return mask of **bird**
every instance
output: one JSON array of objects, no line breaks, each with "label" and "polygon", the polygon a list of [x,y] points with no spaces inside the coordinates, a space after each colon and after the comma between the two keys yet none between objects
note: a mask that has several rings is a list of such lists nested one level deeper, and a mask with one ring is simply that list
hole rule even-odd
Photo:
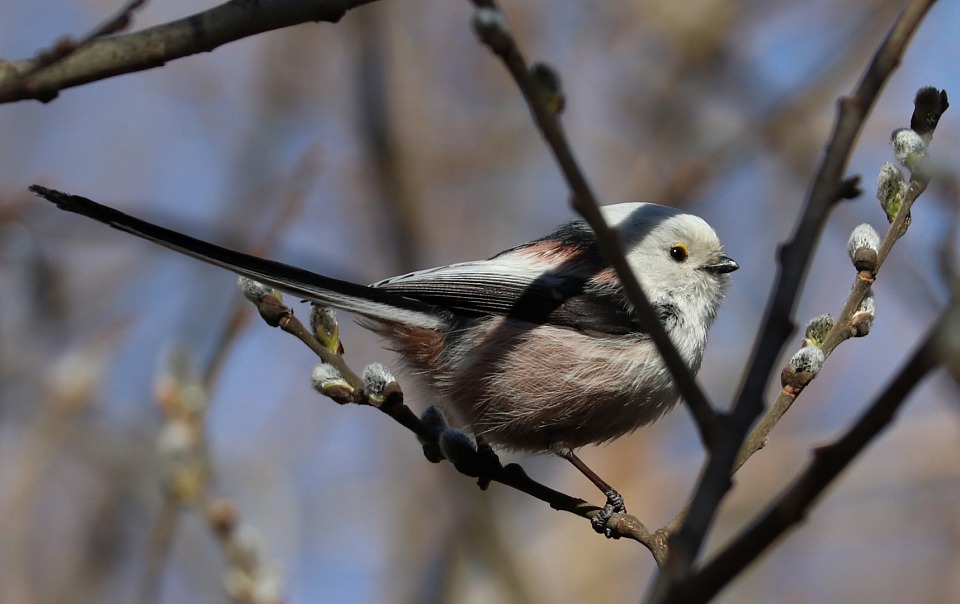
[{"label": "bird", "polygon": [[[317,274],[300,268],[227,249],[139,219],[83,197],[33,185],[30,190],[60,207],[319,305],[345,310],[360,316],[360,324],[383,337],[408,368],[424,379],[451,422],[497,448],[535,454],[552,453],[570,461],[607,495],[603,517],[625,510],[621,495],[580,460],[575,449],[612,441],[656,420],[678,403],[679,391],[649,333],[640,324],[613,268],[601,253],[593,230],[582,220],[569,221],[547,235],[484,259],[420,270],[362,285]],[[625,202],[601,207],[602,216],[620,239],[627,261],[681,357],[694,374],[700,369],[708,333],[738,263],[726,254],[714,229],[702,218],[668,206],[645,202]]]}]

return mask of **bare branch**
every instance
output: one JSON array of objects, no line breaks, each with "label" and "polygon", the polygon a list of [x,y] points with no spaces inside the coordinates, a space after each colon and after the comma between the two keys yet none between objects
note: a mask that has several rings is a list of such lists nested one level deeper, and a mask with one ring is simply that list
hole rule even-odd
[{"label": "bare branch", "polygon": [[792,317],[794,306],[807,271],[812,250],[818,241],[830,209],[839,200],[844,189],[844,173],[851,151],[866,118],[885,82],[899,63],[907,44],[934,0],[913,0],[906,5],[877,51],[853,94],[841,100],[836,125],[794,235],[781,249],[778,276],[745,377],[725,431],[712,451],[691,503],[690,512],[677,533],[671,537],[668,559],[655,585],[652,600],[656,602],[676,600],[674,590],[689,572],[698,554],[721,501],[731,486],[731,473],[737,454],[750,427],[763,410],[763,394],[775,363],[794,327]]},{"label": "bare branch", "polygon": [[261,33],[306,22],[336,22],[349,10],[374,0],[302,0],[242,1],[234,0],[189,17],[133,33],[90,40],[46,66],[43,57],[13,61],[0,60],[0,103],[31,99],[47,102],[54,99],[61,90],[123,74],[160,67],[169,61],[212,50],[224,44]]},{"label": "bare branch", "polygon": [[944,357],[943,352],[946,347],[948,355],[957,355],[957,340],[947,341],[950,335],[960,329],[960,307],[957,300],[952,300],[947,310],[934,325],[922,343],[892,381],[854,425],[840,438],[833,443],[814,450],[814,458],[798,478],[751,527],[682,585],[679,599],[683,601],[705,601],[709,599],[788,530],[804,519],[809,511],[823,493],[840,474],[893,420],[910,393]]}]

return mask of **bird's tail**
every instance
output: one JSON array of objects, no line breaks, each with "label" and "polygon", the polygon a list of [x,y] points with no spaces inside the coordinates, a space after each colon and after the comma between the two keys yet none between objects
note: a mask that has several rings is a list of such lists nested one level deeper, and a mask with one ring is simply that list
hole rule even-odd
[{"label": "bird's tail", "polygon": [[29,190],[54,203],[61,209],[88,217],[175,251],[230,271],[322,305],[343,309],[371,319],[429,328],[439,328],[443,323],[444,310],[418,300],[380,289],[331,278],[289,265],[253,256],[218,246],[142,220],[82,197],[34,185]]}]

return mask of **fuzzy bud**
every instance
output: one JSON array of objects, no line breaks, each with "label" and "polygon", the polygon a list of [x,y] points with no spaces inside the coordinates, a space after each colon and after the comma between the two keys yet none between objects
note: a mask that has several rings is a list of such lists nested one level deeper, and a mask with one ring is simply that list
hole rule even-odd
[{"label": "fuzzy bud", "polygon": [[339,324],[334,310],[328,307],[315,304],[312,303],[309,316],[309,323],[314,334],[318,341],[327,349],[337,354],[343,354],[344,350],[339,335]]},{"label": "fuzzy bud", "polygon": [[362,373],[363,390],[370,399],[373,404],[378,405],[382,403],[390,393],[391,385],[396,388],[397,381],[386,366],[380,363],[374,363],[367,366]]},{"label": "fuzzy bud", "polygon": [[344,379],[339,371],[332,365],[325,363],[320,363],[315,365],[311,373],[311,382],[315,390],[341,404],[351,401],[355,389]]},{"label": "fuzzy bud", "polygon": [[892,135],[891,140],[896,160],[903,166],[912,171],[917,171],[926,155],[926,146],[921,136],[916,132],[908,128],[902,128],[894,131]]},{"label": "fuzzy bud", "polygon": [[431,405],[424,410],[420,417],[421,422],[427,430],[429,432],[437,437],[448,427],[446,420],[441,411],[438,407]]},{"label": "fuzzy bud", "polygon": [[781,373],[781,383],[784,391],[792,396],[797,396],[814,378],[820,370],[825,360],[825,356],[821,348],[817,346],[807,346],[800,349],[791,359],[788,365]]},{"label": "fuzzy bud", "polygon": [[447,428],[441,434],[439,440],[440,449],[445,457],[460,469],[464,466],[472,465],[477,456],[477,449],[471,438],[463,431],[453,428]]},{"label": "fuzzy bud", "polygon": [[254,303],[258,303],[265,295],[272,294],[280,298],[280,294],[274,288],[244,276],[239,276],[237,282],[238,287],[245,298]]},{"label": "fuzzy bud", "polygon": [[808,346],[799,350],[790,360],[790,366],[797,372],[807,372],[816,375],[820,370],[825,360],[825,356],[822,350],[816,346]]},{"label": "fuzzy bud", "polygon": [[865,295],[851,318],[850,330],[853,337],[862,337],[868,335],[871,329],[876,310],[876,300],[873,292],[871,288]]},{"label": "fuzzy bud", "polygon": [[424,429],[424,434],[418,435],[418,439],[422,445],[424,454],[428,461],[432,463],[438,463],[444,459],[444,455],[439,446],[440,435],[448,428],[447,423],[442,413],[438,407],[431,405],[424,410],[420,417],[420,421]]},{"label": "fuzzy bud", "polygon": [[808,322],[805,331],[804,347],[817,347],[821,345],[834,325],[834,319],[828,312],[815,317]]},{"label": "fuzzy bud", "polygon": [[861,224],[853,230],[848,241],[848,251],[855,267],[859,271],[865,271],[872,274],[876,272],[878,261],[878,250],[880,242],[879,234],[868,224]]},{"label": "fuzzy bud", "polygon": [[882,209],[885,211],[889,222],[893,222],[906,196],[907,186],[898,168],[891,163],[887,162],[882,166],[878,175],[877,184],[877,197],[881,204]]}]

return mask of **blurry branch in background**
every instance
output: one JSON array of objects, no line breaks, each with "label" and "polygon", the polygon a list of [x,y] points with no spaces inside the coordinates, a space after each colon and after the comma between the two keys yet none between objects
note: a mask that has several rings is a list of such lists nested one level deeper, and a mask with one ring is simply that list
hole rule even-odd
[{"label": "blurry branch in background", "polygon": [[349,10],[374,0],[282,0],[267,2],[252,0],[234,0],[185,18],[132,33],[103,38],[98,37],[127,27],[131,13],[143,2],[129,2],[124,10],[79,42],[58,43],[53,51],[43,51],[35,58],[11,61],[0,59],[0,103],[31,99],[47,102],[54,99],[61,90],[119,75],[163,66],[168,61],[212,50],[223,44],[265,32],[308,22],[336,22]]},{"label": "blurry branch in background", "polygon": [[384,257],[396,259],[388,272],[392,274],[408,272],[418,267],[417,259],[418,255],[417,242],[423,240],[418,234],[420,211],[419,197],[414,193],[403,150],[391,112],[390,85],[388,74],[389,61],[387,28],[382,11],[362,10],[356,13],[359,30],[359,58],[355,80],[357,84],[357,99],[356,110],[362,140],[372,168],[371,173],[377,214],[383,214],[384,236],[379,239],[389,242],[390,247]]},{"label": "blurry branch in background", "polygon": [[[140,584],[139,601],[144,603],[160,601],[161,581],[181,512],[190,507],[201,511],[223,551],[226,564],[223,583],[233,601],[245,604],[269,604],[282,601],[281,575],[262,558],[251,526],[239,523],[239,512],[234,502],[221,498],[210,498],[211,480],[215,473],[209,453],[206,425],[209,408],[209,393],[214,390],[223,365],[250,318],[249,307],[236,303],[224,322],[212,356],[198,375],[190,369],[197,364],[180,349],[171,354],[155,386],[156,401],[165,419],[157,442],[161,461],[163,503],[151,533],[144,573]],[[318,173],[313,150],[308,150],[284,181],[284,194],[264,234],[248,246],[250,250],[260,252],[271,247],[280,237],[297,214]]]},{"label": "blurry branch in background", "polygon": [[54,473],[58,457],[75,434],[83,417],[96,403],[96,395],[115,354],[118,340],[127,327],[125,322],[103,330],[74,349],[62,351],[46,371],[42,400],[31,401],[40,411],[27,430],[19,451],[7,453],[2,461],[11,469],[12,479],[0,494],[0,516],[5,520],[0,525],[0,558],[5,566],[12,569],[0,592],[6,601],[34,602],[42,599],[40,581],[30,570],[29,545],[34,538],[30,528],[36,527],[42,508],[36,505],[42,491],[49,487],[50,476]]}]

